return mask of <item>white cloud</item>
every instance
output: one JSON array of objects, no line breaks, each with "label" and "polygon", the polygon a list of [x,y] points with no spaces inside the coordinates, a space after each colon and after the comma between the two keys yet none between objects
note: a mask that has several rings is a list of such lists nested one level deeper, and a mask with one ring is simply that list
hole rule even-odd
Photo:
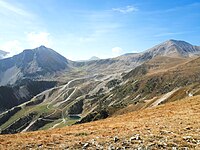
[{"label": "white cloud", "polygon": [[153,36],[156,37],[161,37],[166,36],[179,35],[186,33],[188,32],[163,32],[165,33],[161,33]]},{"label": "white cloud", "polygon": [[21,16],[30,17],[31,15],[31,14],[24,10],[16,6],[14,6],[14,5],[2,0],[0,0],[0,7],[1,13],[6,13],[3,11],[8,11]]},{"label": "white cloud", "polygon": [[119,47],[115,47],[113,48],[112,49],[112,54],[115,58],[115,56],[119,56],[121,53],[122,55],[123,49]]},{"label": "white cloud", "polygon": [[21,42],[23,41],[15,40],[7,41],[2,44],[0,44],[0,49],[4,51],[9,52],[8,56],[5,57],[10,57],[14,55],[18,54],[23,51],[22,50],[26,49],[23,47],[34,48],[41,46],[39,45],[44,45],[50,47],[51,47],[51,43],[50,34],[46,32],[38,32],[40,33],[30,32],[32,33],[28,33],[26,38],[28,38],[24,41],[29,41],[25,44]]},{"label": "white cloud", "polygon": [[29,45],[33,48],[37,47],[41,45],[47,46],[49,47],[51,46],[51,42],[50,33],[46,32],[41,32],[37,33],[33,32],[31,32],[27,34],[27,39],[29,43]]},{"label": "white cloud", "polygon": [[10,53],[8,54],[9,55],[5,57],[9,57],[17,54],[22,51],[22,48],[20,42],[17,40],[13,40],[11,41],[6,42],[0,46],[0,49]]},{"label": "white cloud", "polygon": [[125,14],[138,11],[138,8],[137,8],[133,6],[125,6],[127,7],[119,8],[114,8],[111,10]]}]

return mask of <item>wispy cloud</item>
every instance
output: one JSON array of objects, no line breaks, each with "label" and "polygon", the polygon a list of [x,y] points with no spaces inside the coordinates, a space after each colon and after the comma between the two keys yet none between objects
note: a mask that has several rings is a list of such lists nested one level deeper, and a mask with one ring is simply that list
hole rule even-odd
[{"label": "wispy cloud", "polygon": [[180,35],[188,33],[191,33],[189,32],[166,32],[162,33],[154,35],[154,37],[162,37],[167,36]]},{"label": "wispy cloud", "polygon": [[113,11],[119,12],[125,14],[138,11],[138,8],[137,8],[133,6],[125,6],[127,7],[116,8],[112,8]]},{"label": "wispy cloud", "polygon": [[12,4],[2,0],[0,0],[0,7],[1,13],[4,13],[4,11],[8,11],[17,15],[24,16],[25,17],[29,17],[33,15],[28,12],[24,10],[23,9],[16,6]]},{"label": "wispy cloud", "polygon": [[52,41],[51,43],[50,33],[46,32],[41,32],[37,33],[33,32],[31,32],[27,34],[27,40],[32,48],[38,47],[38,46],[42,45],[49,46],[47,47],[51,46]]},{"label": "wispy cloud", "polygon": [[4,50],[8,52],[10,53],[5,57],[9,57],[17,54],[22,50],[22,46],[20,42],[17,40],[10,40],[12,41],[8,41],[1,45],[0,44],[0,49]]},{"label": "wispy cloud", "polygon": [[124,50],[120,47],[113,47],[112,49],[112,53],[113,57],[114,57],[118,56],[123,53]]},{"label": "wispy cloud", "polygon": [[[0,49],[6,51],[10,53],[5,57],[10,57],[19,53],[26,48],[23,46],[26,46],[28,48],[35,48],[41,45],[44,45],[50,47],[52,46],[52,42],[51,38],[50,33],[46,32],[31,32],[26,34],[26,38],[22,40],[15,40],[5,41],[4,43],[0,44]],[[25,44],[24,45],[24,40],[27,43]]]}]

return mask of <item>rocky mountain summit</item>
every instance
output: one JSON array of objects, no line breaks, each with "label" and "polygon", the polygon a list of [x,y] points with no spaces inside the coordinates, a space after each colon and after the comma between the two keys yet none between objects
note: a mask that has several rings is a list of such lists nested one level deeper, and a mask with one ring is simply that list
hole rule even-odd
[{"label": "rocky mountain summit", "polygon": [[174,40],[169,40],[160,44],[155,46],[155,47],[149,49],[142,54],[148,57],[163,56],[168,56],[177,57],[175,56],[184,57],[190,57],[195,55],[199,56],[200,54],[200,47],[196,46],[194,46],[184,41]]},{"label": "rocky mountain summit", "polygon": [[101,59],[95,56],[92,56],[89,60],[90,61],[95,60],[99,60]]},{"label": "rocky mountain summit", "polygon": [[56,72],[65,70],[70,68],[70,61],[53,50],[44,46],[40,46],[40,47],[33,49],[29,49],[25,50],[21,53],[12,57],[0,60],[0,85],[14,84],[20,79],[27,78],[31,78],[31,79],[39,77],[40,78],[43,76],[54,75]]}]

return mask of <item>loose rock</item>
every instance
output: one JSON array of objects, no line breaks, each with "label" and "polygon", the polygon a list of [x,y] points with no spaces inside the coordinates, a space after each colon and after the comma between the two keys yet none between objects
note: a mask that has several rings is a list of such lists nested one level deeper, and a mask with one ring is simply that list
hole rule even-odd
[{"label": "loose rock", "polygon": [[114,138],[114,141],[115,143],[119,141],[119,139],[116,135]]},{"label": "loose rock", "polygon": [[89,143],[85,143],[82,148],[85,149],[89,146]]}]

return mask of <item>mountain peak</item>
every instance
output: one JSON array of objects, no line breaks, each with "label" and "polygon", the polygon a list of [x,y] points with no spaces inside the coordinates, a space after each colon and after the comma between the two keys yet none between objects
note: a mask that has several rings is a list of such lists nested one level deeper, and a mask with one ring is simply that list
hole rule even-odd
[{"label": "mountain peak", "polygon": [[52,49],[48,48],[44,46],[40,46],[40,47],[33,49],[27,49],[20,53],[14,56],[0,61],[0,69],[2,72],[2,74],[8,74],[6,73],[11,70],[12,71],[19,74],[19,78],[15,77],[16,76],[15,74],[8,76],[4,78],[4,75],[2,75],[3,77],[2,79],[0,78],[0,84],[5,85],[9,83],[10,84],[14,84],[17,80],[22,78],[25,77],[29,77],[36,78],[39,76],[44,76],[52,74],[53,75],[60,71],[67,69],[70,69],[70,65],[68,60],[64,57]]},{"label": "mountain peak", "polygon": [[181,40],[170,39],[166,41],[171,42],[177,42]]},{"label": "mountain peak", "polygon": [[46,46],[42,45],[40,46],[38,47],[40,48],[48,48]]},{"label": "mountain peak", "polygon": [[[178,40],[170,39],[166,41],[163,43],[168,44],[176,44],[185,43],[190,44],[184,41],[180,40]],[[162,43],[161,42],[161,44],[162,44]]]},{"label": "mountain peak", "polygon": [[49,50],[51,49],[46,47],[47,46],[42,45],[38,47],[32,50],[38,51]]},{"label": "mountain peak", "polygon": [[50,50],[54,51],[52,49],[48,48],[43,45],[40,46],[32,49],[27,49],[23,50],[22,54],[23,53],[37,53],[40,52],[38,53],[43,52]]},{"label": "mountain peak", "polygon": [[166,41],[165,40],[164,44],[167,44],[181,46],[194,46],[189,43],[182,40],[178,40],[170,39]]},{"label": "mountain peak", "polygon": [[37,49],[50,49],[46,47],[47,46],[42,45],[36,48]]},{"label": "mountain peak", "polygon": [[92,56],[89,60],[90,61],[95,60],[99,60],[100,58],[96,56]]},{"label": "mountain peak", "polygon": [[147,50],[146,52],[150,53],[153,56],[151,57],[159,56],[157,55],[162,56],[183,57],[190,57],[194,55],[199,55],[200,53],[200,49],[198,47],[191,45],[191,44],[184,41],[178,40],[170,39],[166,41],[153,47],[153,48]]}]

